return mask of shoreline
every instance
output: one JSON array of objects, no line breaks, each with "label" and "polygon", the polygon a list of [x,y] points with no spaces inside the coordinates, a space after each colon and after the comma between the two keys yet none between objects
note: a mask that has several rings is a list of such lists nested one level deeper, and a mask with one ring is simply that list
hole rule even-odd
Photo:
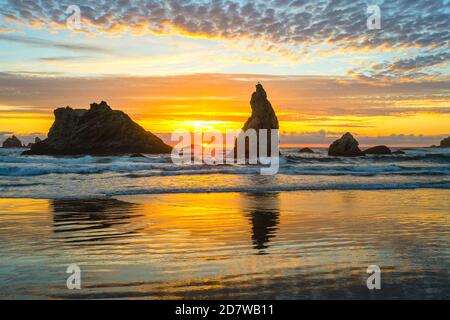
[{"label": "shoreline", "polygon": [[72,201],[81,200],[79,201],[90,200],[94,201],[97,200],[101,201],[108,200],[115,200],[126,201],[122,199],[129,198],[131,199],[136,198],[141,198],[157,196],[195,195],[234,194],[266,194],[289,193],[314,193],[318,192],[323,193],[329,193],[334,192],[338,193],[351,192],[381,192],[385,191],[387,192],[398,191],[402,192],[411,191],[428,191],[433,190],[441,192],[450,191],[450,188],[437,188],[433,187],[427,188],[426,187],[410,188],[383,188],[361,189],[352,188],[346,189],[312,189],[290,190],[268,190],[246,191],[242,190],[236,191],[218,191],[190,192],[176,191],[172,192],[136,193],[132,194],[114,195],[101,197],[97,196],[89,197],[72,197],[50,198],[22,197],[0,197],[0,200],[43,200]]}]

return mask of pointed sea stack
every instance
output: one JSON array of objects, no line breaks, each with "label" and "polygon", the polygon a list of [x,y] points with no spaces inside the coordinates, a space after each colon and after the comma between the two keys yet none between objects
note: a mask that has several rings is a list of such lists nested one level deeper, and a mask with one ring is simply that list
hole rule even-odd
[{"label": "pointed sea stack", "polygon": [[[259,82],[256,86],[256,91],[252,94],[250,103],[252,111],[252,113],[244,125],[242,129],[245,132],[250,129],[256,130],[258,137],[258,155],[259,153],[259,129],[267,129],[267,151],[269,156],[271,153],[271,129],[279,129],[279,123],[274,110],[270,102],[267,98],[267,94],[262,85]],[[246,143],[246,157],[248,157],[248,143]],[[235,146],[235,157],[237,154],[237,149]]]},{"label": "pointed sea stack", "polygon": [[13,136],[8,138],[3,142],[2,147],[5,148],[22,148],[23,146],[21,141],[14,135]]},{"label": "pointed sea stack", "polygon": [[328,152],[328,156],[336,156],[353,157],[364,156],[364,153],[360,150],[359,146],[359,142],[350,134],[352,133],[346,133],[339,139],[333,142],[330,146]]},{"label": "pointed sea stack", "polygon": [[166,144],[159,138],[153,134],[147,131],[132,120],[128,115],[121,111],[111,109],[106,102],[102,101],[100,104],[92,103],[89,110],[81,109],[73,109],[69,107],[54,110],[55,120],[48,134],[48,138],[40,142],[33,144],[30,150],[23,153],[25,155],[113,155],[143,153],[170,153],[172,148]]}]

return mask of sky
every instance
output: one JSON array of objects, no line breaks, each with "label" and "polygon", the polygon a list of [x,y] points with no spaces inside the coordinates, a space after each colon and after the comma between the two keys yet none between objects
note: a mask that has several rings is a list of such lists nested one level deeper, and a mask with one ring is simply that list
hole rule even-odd
[{"label": "sky", "polygon": [[[222,130],[241,128],[251,111],[248,102],[258,80],[264,85],[280,121],[282,143],[296,145],[326,145],[343,133],[349,131],[356,135],[362,144],[421,145],[438,144],[441,139],[450,135],[450,45],[450,0],[417,1],[405,0],[390,1],[296,0],[247,1],[229,0],[151,1],[0,0],[0,140],[15,133],[27,141],[37,134],[44,138],[53,121],[53,110],[58,107],[88,108],[90,103],[105,100],[114,108],[125,111],[142,126],[166,139],[175,129],[214,128]],[[380,28],[368,28],[374,13],[367,8],[373,5],[380,7]],[[71,6],[78,6],[80,14],[79,28],[74,28],[74,11],[65,11]]]}]

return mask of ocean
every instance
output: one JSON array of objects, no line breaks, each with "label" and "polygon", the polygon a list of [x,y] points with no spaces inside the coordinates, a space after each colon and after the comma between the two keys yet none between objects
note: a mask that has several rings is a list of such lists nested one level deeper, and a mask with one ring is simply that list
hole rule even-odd
[{"label": "ocean", "polygon": [[[0,149],[0,298],[9,299],[262,299],[450,299],[450,149],[417,148],[405,149],[406,155],[368,156],[364,158],[330,158],[322,148],[315,154],[299,154],[295,149],[283,149],[279,174],[272,176],[260,176],[258,166],[229,165],[209,166],[196,165],[174,166],[168,156],[149,155],[145,158],[115,157],[20,157],[21,150]],[[77,265],[81,271],[81,290],[69,290],[65,284],[68,278],[67,267]],[[369,291],[367,267],[377,265],[381,271],[381,289]]]},{"label": "ocean", "polygon": [[298,154],[295,149],[283,149],[278,174],[273,176],[260,176],[260,167],[241,165],[173,165],[169,155],[149,155],[145,158],[117,157],[88,157],[19,156],[23,150],[0,149],[0,195],[4,198],[64,199],[73,198],[89,198],[110,197],[122,195],[146,194],[221,192],[251,192],[317,190],[370,190],[427,188],[450,189],[450,149],[417,148],[405,150],[407,154],[399,155],[370,156],[359,158],[340,158],[328,157],[325,149],[318,149],[317,154]]}]

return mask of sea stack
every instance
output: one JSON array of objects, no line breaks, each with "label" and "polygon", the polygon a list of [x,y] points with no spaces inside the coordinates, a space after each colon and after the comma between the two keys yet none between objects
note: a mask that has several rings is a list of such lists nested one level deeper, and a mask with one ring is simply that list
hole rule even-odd
[{"label": "sea stack", "polygon": [[339,139],[333,142],[330,146],[328,152],[328,156],[336,156],[353,157],[364,156],[364,153],[360,150],[359,146],[359,142],[352,136],[352,134],[347,132]]},{"label": "sea stack", "polygon": [[54,110],[55,120],[48,134],[48,138],[32,145],[30,150],[23,153],[25,155],[113,155],[143,153],[170,153],[172,148],[155,135],[147,131],[131,119],[128,115],[121,111],[114,110],[103,100],[100,104],[95,103],[91,104],[89,110],[81,109],[73,109],[69,107]]},{"label": "sea stack", "polygon": [[[256,130],[258,137],[258,156],[259,154],[259,129],[267,129],[267,151],[269,156],[271,153],[271,129],[279,129],[279,123],[277,117],[273,108],[270,102],[267,97],[267,94],[262,85],[259,82],[256,86],[256,91],[252,94],[250,102],[252,113],[244,125],[242,129],[245,132],[250,129]],[[248,143],[246,143],[246,157],[248,157]],[[235,147],[235,155],[238,153]]]},{"label": "sea stack", "polygon": [[5,148],[22,148],[23,146],[21,141],[14,135],[13,136],[8,138],[3,142],[2,147]]},{"label": "sea stack", "polygon": [[443,148],[450,148],[450,137],[443,139],[440,143],[440,147]]}]

